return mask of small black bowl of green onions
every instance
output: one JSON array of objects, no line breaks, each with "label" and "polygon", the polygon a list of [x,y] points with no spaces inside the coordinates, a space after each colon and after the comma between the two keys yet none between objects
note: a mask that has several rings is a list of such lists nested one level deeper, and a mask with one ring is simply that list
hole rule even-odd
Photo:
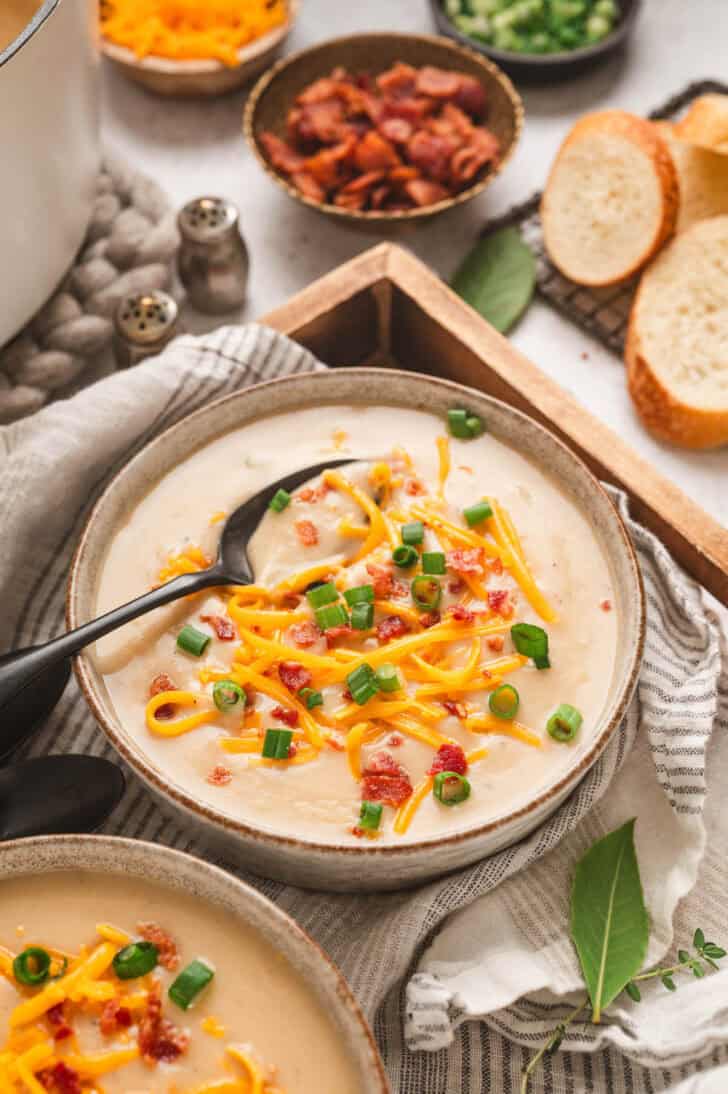
[{"label": "small black bowl of green onions", "polygon": [[514,77],[545,82],[589,71],[596,63],[610,55],[624,43],[636,19],[641,0],[429,0],[439,32],[490,57]]}]

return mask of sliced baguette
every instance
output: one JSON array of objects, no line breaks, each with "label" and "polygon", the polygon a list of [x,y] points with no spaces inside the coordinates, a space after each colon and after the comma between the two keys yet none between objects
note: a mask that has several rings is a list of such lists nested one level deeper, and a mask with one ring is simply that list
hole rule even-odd
[{"label": "sliced baguette", "polygon": [[673,231],[678,209],[678,185],[675,167],[663,139],[650,122],[619,110],[588,115],[577,122],[563,143],[552,168],[540,206],[546,248],[552,261],[566,277],[585,286],[606,286],[627,280],[646,264]]},{"label": "sliced baguette", "polygon": [[625,350],[629,390],[643,422],[655,436],[684,448],[703,449],[728,444],[728,214],[697,222],[670,242],[643,274],[632,307]]},{"label": "sliced baguette", "polygon": [[675,124],[675,135],[682,140],[707,148],[711,148],[722,154],[728,153],[728,95],[716,93],[701,96],[695,99],[682,119]]},{"label": "sliced baguette", "polygon": [[675,134],[675,127],[669,123],[659,122],[654,125],[665,141],[676,168],[679,182],[679,206],[675,232],[683,231],[696,221],[728,213],[728,157],[712,149],[679,139]]}]

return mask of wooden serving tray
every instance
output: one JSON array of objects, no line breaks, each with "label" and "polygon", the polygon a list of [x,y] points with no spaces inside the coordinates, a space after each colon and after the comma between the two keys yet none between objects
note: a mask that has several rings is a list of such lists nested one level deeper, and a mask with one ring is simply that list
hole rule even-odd
[{"label": "wooden serving tray", "polygon": [[599,478],[624,489],[630,497],[633,515],[660,538],[680,564],[721,602],[728,606],[728,532],[515,348],[409,252],[394,244],[380,244],[321,278],[261,320],[305,346],[330,366],[387,365],[443,376],[486,392],[539,420],[581,456]]}]

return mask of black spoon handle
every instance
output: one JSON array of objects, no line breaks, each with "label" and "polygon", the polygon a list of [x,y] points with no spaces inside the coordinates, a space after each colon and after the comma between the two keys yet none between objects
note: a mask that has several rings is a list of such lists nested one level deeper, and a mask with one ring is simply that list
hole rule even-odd
[{"label": "black spoon handle", "polygon": [[209,587],[229,584],[218,565],[209,569],[189,574],[184,574],[126,604],[121,606],[82,626],[46,643],[17,651],[0,658],[0,717],[4,720],[9,705],[19,698],[26,689],[30,688],[40,675],[78,652],[85,647],[128,622],[158,607]]}]

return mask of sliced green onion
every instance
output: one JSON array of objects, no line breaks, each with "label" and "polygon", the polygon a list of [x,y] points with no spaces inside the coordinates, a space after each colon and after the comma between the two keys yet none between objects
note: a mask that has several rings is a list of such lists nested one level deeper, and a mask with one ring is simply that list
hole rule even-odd
[{"label": "sliced green onion", "polygon": [[152,971],[158,965],[158,947],[150,941],[140,941],[129,944],[117,952],[113,959],[112,966],[117,977],[122,980],[127,980],[139,978]]},{"label": "sliced green onion", "polygon": [[484,430],[484,424],[478,416],[474,415],[469,415],[466,420],[466,424],[469,436],[472,438],[479,436]]},{"label": "sliced green onion", "polygon": [[245,691],[236,682],[226,679],[215,682],[213,689],[213,701],[218,710],[224,713],[226,713],[239,705],[244,708],[247,702],[247,696]]},{"label": "sliced green onion", "polygon": [[359,819],[359,827],[366,830],[374,831],[378,829],[380,825],[382,816],[383,808],[381,804],[367,801],[363,801],[361,805]]},{"label": "sliced green onion", "polygon": [[339,593],[334,584],[330,582],[326,582],[309,589],[306,593],[307,598],[311,606],[315,609],[336,601],[339,599]]},{"label": "sliced green onion", "polygon": [[401,532],[401,536],[403,544],[411,546],[415,546],[421,544],[424,539],[424,524],[420,521],[413,521],[402,526]]},{"label": "sliced green onion", "polygon": [[547,725],[547,731],[552,738],[561,743],[571,742],[576,737],[583,722],[583,716],[577,709],[568,704],[561,704],[548,720]]},{"label": "sliced green onion", "polygon": [[324,701],[322,692],[308,687],[304,687],[298,693],[299,697],[305,702],[306,707],[310,710],[316,707],[323,705]]},{"label": "sliced green onion", "polygon": [[542,628],[536,625],[525,623],[518,623],[511,627],[511,636],[517,652],[532,659],[539,670],[550,668],[548,635]]},{"label": "sliced green onion", "polygon": [[419,556],[414,546],[404,544],[395,548],[392,554],[392,560],[399,568],[409,568],[417,563]]},{"label": "sliced green onion", "polygon": [[397,669],[393,664],[385,663],[375,670],[375,675],[381,691],[386,692],[392,692],[401,689],[401,683]]},{"label": "sliced green onion", "polygon": [[374,608],[371,603],[359,602],[352,607],[351,614],[351,625],[354,629],[361,630],[368,630],[373,626]]},{"label": "sliced green onion", "polygon": [[463,510],[463,515],[467,523],[471,527],[476,526],[492,516],[493,514],[490,504],[486,501],[481,501]]},{"label": "sliced green onion", "polygon": [[369,602],[373,602],[375,597],[373,584],[371,584],[351,588],[344,591],[343,595],[348,604],[353,607],[356,603]]},{"label": "sliced green onion", "polygon": [[262,756],[267,759],[286,760],[289,758],[290,747],[293,738],[293,734],[292,730],[286,729],[281,729],[271,728],[266,730],[262,751]]},{"label": "sliced green onion", "polygon": [[446,560],[444,552],[423,552],[421,560],[422,562],[422,570],[424,574],[435,575],[444,575],[446,572]]},{"label": "sliced green onion", "polygon": [[440,603],[442,595],[442,589],[439,581],[434,577],[422,575],[418,575],[411,583],[411,595],[416,605],[421,609],[429,611],[437,608]]},{"label": "sliced green onion", "polygon": [[315,616],[317,624],[323,632],[334,627],[341,626],[348,624],[349,618],[345,608],[340,602],[335,604],[328,604],[315,610]]},{"label": "sliced green onion", "polygon": [[453,806],[464,801],[471,795],[471,784],[467,778],[457,773],[445,771],[437,774],[434,779],[433,790],[435,798],[443,804],[449,806]]},{"label": "sliced green onion", "polygon": [[32,946],[27,948],[14,959],[12,967],[15,979],[20,983],[29,986],[37,986],[44,983],[49,978],[52,956],[45,950],[39,947]]},{"label": "sliced green onion", "polygon": [[359,705],[363,705],[376,694],[380,689],[376,674],[369,664],[365,662],[348,674],[346,678],[348,687],[355,702]]},{"label": "sliced green onion", "polygon": [[283,511],[291,503],[291,496],[285,489],[278,489],[272,498],[269,504],[269,508],[273,511],[279,513]]},{"label": "sliced green onion", "polygon": [[454,408],[447,411],[447,415],[448,427],[451,435],[459,439],[468,439],[470,435],[467,425],[468,414],[466,410],[461,408]]},{"label": "sliced green onion", "polygon": [[194,656],[199,657],[204,653],[211,640],[211,636],[199,630],[190,624],[185,624],[177,636],[176,644],[179,649]]},{"label": "sliced green onion", "polygon": [[210,967],[200,960],[194,960],[178,975],[169,988],[168,993],[170,999],[183,1010],[187,1010],[202,991],[214,977],[214,972]]},{"label": "sliced green onion", "polygon": [[516,716],[520,703],[519,693],[515,687],[509,684],[503,684],[496,688],[489,696],[489,708],[492,714],[499,718],[506,720],[512,720]]}]

